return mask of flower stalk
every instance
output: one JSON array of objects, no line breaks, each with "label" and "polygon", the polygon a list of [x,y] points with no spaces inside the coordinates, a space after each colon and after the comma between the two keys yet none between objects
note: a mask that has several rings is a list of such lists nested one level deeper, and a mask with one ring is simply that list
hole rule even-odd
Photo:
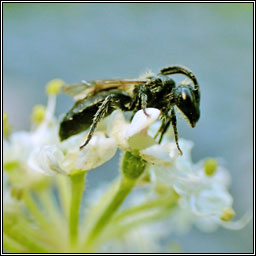
[{"label": "flower stalk", "polygon": [[103,213],[99,218],[89,235],[86,241],[86,248],[92,248],[96,239],[107,225],[110,221],[113,216],[119,208],[123,202],[129,194],[135,185],[137,180],[144,171],[146,166],[146,162],[139,157],[129,152],[125,152],[122,161],[121,170],[123,175],[121,177],[119,188],[108,205],[105,209]]},{"label": "flower stalk", "polygon": [[[22,248],[22,250],[26,252],[41,253],[49,253],[53,248],[48,244],[43,241],[41,234],[30,228],[27,221],[24,221],[21,216],[14,220],[5,216],[5,219],[3,224],[4,228],[4,232],[5,238],[7,238],[8,239],[4,241],[4,246],[7,244],[8,247],[13,248],[14,251]],[[17,224],[13,225],[13,223],[14,222]]]},{"label": "flower stalk", "polygon": [[70,174],[71,187],[71,191],[72,191],[69,216],[69,234],[70,244],[73,248],[76,245],[78,237],[79,215],[80,217],[79,213],[83,192],[85,187],[85,183],[84,179],[86,172],[84,171],[71,175]]}]

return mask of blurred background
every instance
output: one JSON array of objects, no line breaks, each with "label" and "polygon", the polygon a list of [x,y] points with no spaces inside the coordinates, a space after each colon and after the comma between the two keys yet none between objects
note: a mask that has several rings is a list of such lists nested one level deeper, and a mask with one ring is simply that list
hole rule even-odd
[{"label": "blurred background", "polygon": [[[185,120],[178,118],[178,129],[181,137],[194,141],[193,161],[210,156],[221,158],[222,163],[230,171],[232,178],[231,192],[234,198],[234,208],[239,219],[245,212],[253,210],[253,4],[227,3],[151,3],[81,3],[77,4],[63,3],[58,4],[52,3],[4,3],[3,14],[3,106],[15,130],[30,129],[30,114],[34,104],[46,104],[45,83],[54,78],[60,78],[67,82],[108,78],[134,78],[149,69],[157,73],[161,68],[175,64],[185,65],[194,71],[201,87],[201,117],[196,127],[192,130]],[[253,251],[253,226],[252,221],[243,230],[233,231],[221,229],[214,233],[204,233],[194,228],[186,235],[175,235],[174,240],[180,241],[183,253],[249,253]],[[111,180],[117,175],[118,155],[113,160],[89,174],[89,189]],[[60,115],[68,110],[73,103],[69,97],[62,95],[58,99],[57,114]],[[184,77],[172,76],[179,81]]]}]

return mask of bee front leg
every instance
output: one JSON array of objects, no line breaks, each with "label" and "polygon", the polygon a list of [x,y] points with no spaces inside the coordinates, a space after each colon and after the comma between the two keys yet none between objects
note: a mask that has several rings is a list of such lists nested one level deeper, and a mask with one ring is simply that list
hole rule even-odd
[{"label": "bee front leg", "polygon": [[166,113],[166,111],[162,113],[162,121],[161,125],[156,134],[154,137],[155,140],[158,136],[160,133],[160,139],[159,137],[158,143],[160,144],[163,138],[163,137],[170,125],[171,123],[173,128],[174,133],[174,137],[176,144],[178,150],[181,156],[183,154],[179,146],[178,139],[177,123],[175,111],[173,106],[171,106],[170,111],[171,109],[170,115],[168,110]]},{"label": "bee front leg", "polygon": [[169,127],[171,122],[171,119],[168,118],[166,121],[162,121],[162,123],[156,135],[157,138],[158,134],[160,134],[160,137],[158,143],[160,144],[162,140],[164,135]]},{"label": "bee front leg", "polygon": [[182,152],[182,151],[179,146],[178,141],[178,133],[176,124],[177,124],[176,116],[175,112],[174,107],[171,107],[171,112],[170,121],[171,121],[174,133],[174,136],[177,148],[179,151],[180,155],[184,154]]},{"label": "bee front leg", "polygon": [[168,113],[169,111],[165,109],[162,109],[161,117],[162,121],[161,120],[161,125],[158,130],[154,137],[154,139],[158,139],[157,138],[160,134],[160,137],[158,141],[159,145],[160,144],[163,138],[163,137],[167,130],[170,125],[171,119],[169,114]]}]

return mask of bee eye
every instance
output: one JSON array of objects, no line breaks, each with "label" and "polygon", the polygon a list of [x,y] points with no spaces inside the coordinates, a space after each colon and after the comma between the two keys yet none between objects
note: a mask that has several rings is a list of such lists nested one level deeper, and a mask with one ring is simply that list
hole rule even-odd
[{"label": "bee eye", "polygon": [[187,88],[182,88],[181,93],[182,99],[185,101],[193,101],[193,97],[189,89]]}]

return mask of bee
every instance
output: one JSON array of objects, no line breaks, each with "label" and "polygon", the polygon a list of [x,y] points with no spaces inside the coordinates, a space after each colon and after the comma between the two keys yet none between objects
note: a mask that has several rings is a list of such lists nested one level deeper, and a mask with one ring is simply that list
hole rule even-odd
[{"label": "bee", "polygon": [[[177,148],[182,156],[182,151],[179,145],[178,140],[177,121],[174,107],[176,106],[184,115],[187,119],[192,128],[194,128],[200,117],[200,89],[195,75],[188,69],[184,67],[175,65],[161,69],[159,74],[155,75],[151,74],[143,78],[131,79],[96,80],[90,81],[83,81],[77,84],[63,85],[63,92],[73,97],[77,100],[74,105],[66,114],[60,123],[59,132],[59,136],[61,141],[81,132],[89,129],[88,135],[83,145],[81,145],[81,149],[87,145],[91,139],[99,121],[111,114],[116,109],[120,109],[125,112],[130,110],[133,116],[138,110],[142,109],[147,116],[146,108],[151,107],[159,109],[161,112],[160,116],[161,120],[161,124],[155,136],[160,144],[163,137],[170,125],[172,125],[175,140]],[[188,83],[181,82],[177,87],[174,80],[168,76],[175,74],[183,74],[192,81]]]}]

